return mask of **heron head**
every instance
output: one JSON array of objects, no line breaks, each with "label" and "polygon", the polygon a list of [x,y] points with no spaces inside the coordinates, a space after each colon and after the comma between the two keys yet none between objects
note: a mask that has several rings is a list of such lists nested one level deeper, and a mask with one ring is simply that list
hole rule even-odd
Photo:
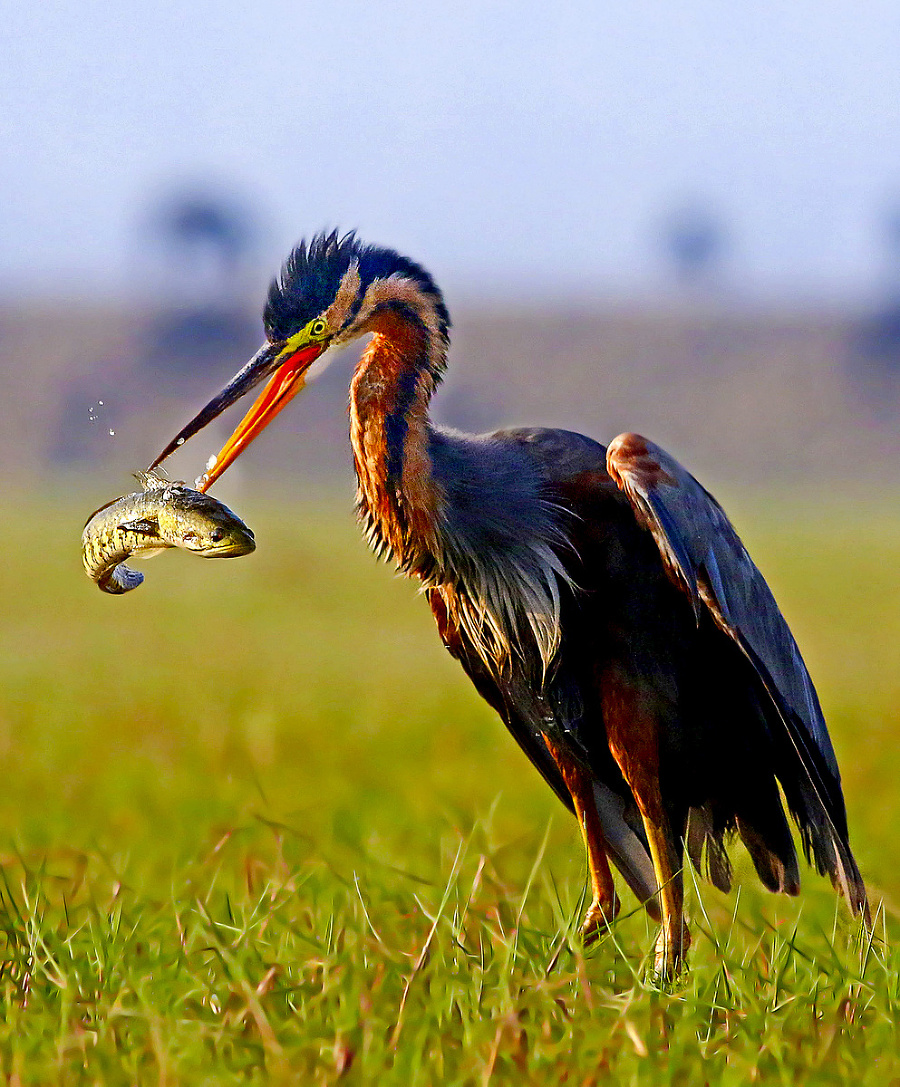
[{"label": "heron head", "polygon": [[264,389],[202,477],[198,488],[205,491],[312,378],[327,367],[326,351],[376,329],[378,314],[386,308],[408,307],[413,318],[420,319],[417,309],[426,312],[438,338],[446,343],[449,318],[440,293],[427,271],[392,250],[361,244],[352,232],[341,236],[335,231],[316,235],[309,243],[301,242],[284,263],[280,276],[271,283],[263,315],[266,343],[231,381],[185,426],[151,465],[152,470],[187,440],[262,381],[268,381]]}]

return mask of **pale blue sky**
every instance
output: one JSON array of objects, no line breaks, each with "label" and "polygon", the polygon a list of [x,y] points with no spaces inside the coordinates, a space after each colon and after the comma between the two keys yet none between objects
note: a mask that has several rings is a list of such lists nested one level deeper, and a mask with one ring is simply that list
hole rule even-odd
[{"label": "pale blue sky", "polygon": [[710,0],[523,3],[416,0],[299,2],[212,0],[115,4],[93,0],[32,1],[6,7],[0,39],[0,288],[48,279],[63,288],[109,287],[134,267],[135,224],[151,199],[169,184],[212,176],[255,205],[270,228],[265,259],[274,263],[296,238],[324,226],[357,227],[364,238],[400,247],[458,289],[519,293],[642,287],[662,279],[652,226],[672,203],[697,195],[722,212],[734,234],[734,276],[752,287],[860,291],[876,283],[882,262],[877,223],[885,204],[900,199],[900,6],[893,0],[760,0],[740,5]]}]

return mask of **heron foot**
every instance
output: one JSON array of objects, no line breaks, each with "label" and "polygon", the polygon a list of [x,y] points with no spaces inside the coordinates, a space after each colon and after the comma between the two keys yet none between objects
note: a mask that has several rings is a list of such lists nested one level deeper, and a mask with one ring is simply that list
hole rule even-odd
[{"label": "heron foot", "polygon": [[619,912],[620,906],[618,896],[613,893],[612,901],[602,901],[596,897],[588,908],[580,930],[583,942],[587,946],[606,933]]},{"label": "heron foot", "polygon": [[656,941],[653,969],[648,979],[651,984],[662,991],[671,992],[677,990],[686,977],[687,971],[687,955],[691,942],[690,932],[687,925],[683,920],[679,920],[680,930],[672,925],[672,931],[664,924]]}]

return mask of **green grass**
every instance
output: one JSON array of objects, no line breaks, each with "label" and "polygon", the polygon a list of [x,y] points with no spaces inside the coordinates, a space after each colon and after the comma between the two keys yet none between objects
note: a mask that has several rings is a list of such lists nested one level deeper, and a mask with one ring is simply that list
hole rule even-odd
[{"label": "green grass", "polygon": [[358,539],[349,510],[260,499],[235,503],[257,532],[259,551],[247,560],[214,564],[170,554],[147,565],[145,586],[121,600],[103,596],[79,571],[78,528],[96,501],[9,495],[5,499],[0,724],[0,1071],[15,1083],[163,1083],[595,1084],[900,1083],[898,959],[893,940],[900,881],[898,758],[900,687],[900,517],[876,506],[810,505],[798,514],[786,498],[739,501],[739,524],[789,616],[816,678],[843,769],[856,853],[882,909],[876,939],[867,942],[824,882],[809,872],[800,900],[778,899],[759,890],[737,846],[740,891],[726,897],[703,884],[688,891],[694,936],[690,975],[682,991],[662,995],[643,981],[654,931],[630,899],[611,935],[585,953],[574,936],[584,900],[584,866],[577,829],[445,653],[412,586],[373,562]]}]

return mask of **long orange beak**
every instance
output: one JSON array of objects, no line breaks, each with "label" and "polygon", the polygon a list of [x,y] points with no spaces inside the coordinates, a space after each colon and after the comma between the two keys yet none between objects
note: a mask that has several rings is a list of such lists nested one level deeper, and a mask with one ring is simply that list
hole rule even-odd
[{"label": "long orange beak", "polygon": [[206,405],[176,436],[150,466],[151,471],[191,437],[252,388],[271,375],[268,384],[229,438],[211,465],[200,478],[197,488],[205,493],[212,484],[304,386],[306,371],[325,349],[325,344],[308,345],[285,358],[279,358],[284,344],[265,345],[214,399]]},{"label": "long orange beak", "polygon": [[280,365],[261,394],[228,439],[211,466],[203,474],[197,489],[204,493],[212,484],[305,385],[305,371],[322,354],[323,345],[314,345],[297,352]]}]

